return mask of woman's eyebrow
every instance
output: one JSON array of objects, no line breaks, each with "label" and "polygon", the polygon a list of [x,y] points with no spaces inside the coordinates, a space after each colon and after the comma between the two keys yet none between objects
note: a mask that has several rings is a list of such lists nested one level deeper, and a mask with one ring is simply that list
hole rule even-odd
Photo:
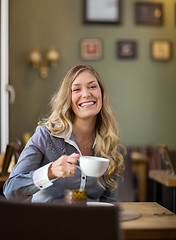
[{"label": "woman's eyebrow", "polygon": [[[88,84],[91,84],[97,81],[95,80],[88,82]],[[78,84],[73,83],[72,86],[77,86],[82,84],[76,83]]]},{"label": "woman's eyebrow", "polygon": [[94,81],[91,81],[87,84],[91,84],[96,82],[96,80],[92,80]]}]

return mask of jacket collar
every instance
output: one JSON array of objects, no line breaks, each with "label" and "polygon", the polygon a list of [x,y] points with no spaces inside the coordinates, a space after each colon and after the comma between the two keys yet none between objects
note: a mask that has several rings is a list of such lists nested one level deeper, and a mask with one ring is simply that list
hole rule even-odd
[{"label": "jacket collar", "polygon": [[[68,127],[63,133],[55,134],[51,133],[51,135],[55,137],[65,139],[63,140],[73,146],[79,151],[80,155],[82,155],[80,150],[76,142],[76,141],[72,132],[70,133],[69,134],[70,130],[70,127]],[[96,144],[96,139],[95,139],[92,149],[94,149]]]}]

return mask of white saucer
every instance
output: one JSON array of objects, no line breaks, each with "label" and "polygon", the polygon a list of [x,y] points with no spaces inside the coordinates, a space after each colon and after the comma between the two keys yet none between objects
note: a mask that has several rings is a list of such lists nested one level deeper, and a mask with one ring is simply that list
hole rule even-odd
[{"label": "white saucer", "polygon": [[87,206],[115,206],[113,204],[104,202],[87,202]]}]

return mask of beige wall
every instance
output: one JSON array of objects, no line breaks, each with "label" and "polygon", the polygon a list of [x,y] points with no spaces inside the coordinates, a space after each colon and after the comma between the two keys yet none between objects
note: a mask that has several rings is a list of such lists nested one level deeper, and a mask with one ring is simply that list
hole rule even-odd
[{"label": "beige wall", "polygon": [[[15,104],[10,107],[10,139],[22,138],[22,136],[25,132],[34,130],[40,117],[49,113],[49,102],[52,95],[57,88],[69,68],[77,64],[86,63],[93,65],[101,75],[104,81],[111,98],[116,113],[120,128],[120,135],[121,139],[124,144],[150,144],[154,145],[163,142],[171,146],[176,146],[176,130],[175,130],[176,118],[176,27],[174,23],[174,5],[175,1],[169,0],[157,0],[149,2],[163,2],[164,6],[164,22],[163,26],[136,26],[134,19],[134,6],[135,0],[123,0],[122,25],[84,25],[82,21],[83,10],[82,5],[83,0],[10,0],[10,82],[15,86],[17,98]],[[51,45],[55,45],[60,52],[61,58],[57,69],[50,71],[48,79],[42,80],[35,71],[27,63],[28,52],[35,46],[39,46],[43,52]],[[103,39],[103,59],[99,61],[85,61],[81,60],[79,46],[81,38],[95,37]],[[156,62],[151,59],[150,52],[150,42],[154,39],[167,39],[172,41],[173,45],[173,57],[171,61],[167,62]],[[117,53],[116,44],[119,39],[132,39],[137,41],[138,45],[138,57],[134,60],[122,60],[117,58]]]}]

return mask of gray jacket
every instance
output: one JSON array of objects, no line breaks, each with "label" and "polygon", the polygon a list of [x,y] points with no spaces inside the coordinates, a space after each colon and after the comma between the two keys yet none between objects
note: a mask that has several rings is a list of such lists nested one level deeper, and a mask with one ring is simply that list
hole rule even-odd
[{"label": "gray jacket", "polygon": [[48,178],[48,168],[53,161],[57,160],[60,156],[65,155],[69,155],[75,152],[81,154],[72,133],[67,139],[66,137],[68,133],[66,132],[62,134],[56,135],[52,134],[45,126],[38,126],[35,132],[26,145],[20,156],[18,161],[11,173],[8,180],[4,183],[4,193],[5,197],[9,200],[26,201],[39,202],[43,202],[64,201],[64,191],[67,189],[85,189],[87,195],[88,201],[103,201],[110,202],[117,201],[117,188],[115,191],[111,191],[108,189],[103,189],[98,183],[96,178],[92,177],[87,177],[77,168],[74,176],[63,178],[58,178],[51,182]]}]

